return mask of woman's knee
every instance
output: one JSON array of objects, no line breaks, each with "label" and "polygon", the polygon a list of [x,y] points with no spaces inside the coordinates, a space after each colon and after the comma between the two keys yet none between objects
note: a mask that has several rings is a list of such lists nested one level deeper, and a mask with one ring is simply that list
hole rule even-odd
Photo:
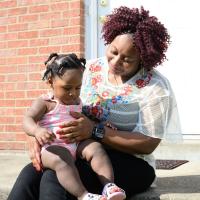
[{"label": "woman's knee", "polygon": [[26,185],[32,185],[37,182],[38,183],[39,183],[42,176],[42,172],[36,171],[36,170],[33,166],[31,162],[30,164],[26,165],[21,171],[17,179],[17,180],[21,180],[19,182],[19,184]]},{"label": "woman's knee", "polygon": [[16,200],[20,199],[23,200],[28,199],[33,200],[38,199],[39,193],[39,186],[42,175],[42,173],[41,172],[37,172],[31,162],[31,164],[26,165],[22,170],[17,178],[16,182],[15,182],[13,187],[9,195],[8,200]]},{"label": "woman's knee", "polygon": [[40,184],[40,199],[48,200],[50,196],[52,200],[53,199],[58,200],[64,199],[62,200],[66,199],[66,194],[67,194],[63,187],[62,187],[58,181],[55,171],[49,169],[44,171]]}]

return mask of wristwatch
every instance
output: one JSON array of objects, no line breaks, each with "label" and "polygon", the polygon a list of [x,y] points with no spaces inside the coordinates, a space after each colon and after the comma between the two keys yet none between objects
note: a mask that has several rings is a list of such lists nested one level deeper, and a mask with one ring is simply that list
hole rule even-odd
[{"label": "wristwatch", "polygon": [[92,131],[92,138],[98,141],[101,141],[103,138],[105,134],[105,132],[104,125],[101,123],[97,124],[96,124]]}]

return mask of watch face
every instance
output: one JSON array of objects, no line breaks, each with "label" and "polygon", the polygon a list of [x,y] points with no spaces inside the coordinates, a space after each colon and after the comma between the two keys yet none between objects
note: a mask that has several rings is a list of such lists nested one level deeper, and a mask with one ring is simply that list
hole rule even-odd
[{"label": "watch face", "polygon": [[103,138],[104,134],[104,127],[103,129],[101,128],[96,128],[96,137],[97,137],[101,139]]},{"label": "watch face", "polygon": [[98,124],[100,125],[95,126],[92,133],[92,137],[97,140],[100,140],[104,137],[105,131],[103,124]]}]

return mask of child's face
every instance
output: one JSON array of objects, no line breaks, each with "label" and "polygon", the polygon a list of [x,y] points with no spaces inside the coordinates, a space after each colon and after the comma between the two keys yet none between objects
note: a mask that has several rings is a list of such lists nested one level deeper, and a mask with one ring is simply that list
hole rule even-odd
[{"label": "child's face", "polygon": [[55,99],[56,99],[61,103],[66,105],[77,104],[79,99],[80,91],[82,83],[82,78],[83,72],[79,69],[68,69],[63,75],[62,77],[57,77],[59,76],[54,77],[52,81],[52,86],[54,94]]}]

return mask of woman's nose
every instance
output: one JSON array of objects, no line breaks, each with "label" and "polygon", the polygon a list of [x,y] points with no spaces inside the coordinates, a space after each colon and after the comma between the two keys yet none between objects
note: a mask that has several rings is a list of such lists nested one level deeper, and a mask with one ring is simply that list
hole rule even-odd
[{"label": "woman's nose", "polygon": [[119,65],[122,64],[122,61],[119,55],[117,56],[115,56],[113,60],[113,64],[115,65]]}]

